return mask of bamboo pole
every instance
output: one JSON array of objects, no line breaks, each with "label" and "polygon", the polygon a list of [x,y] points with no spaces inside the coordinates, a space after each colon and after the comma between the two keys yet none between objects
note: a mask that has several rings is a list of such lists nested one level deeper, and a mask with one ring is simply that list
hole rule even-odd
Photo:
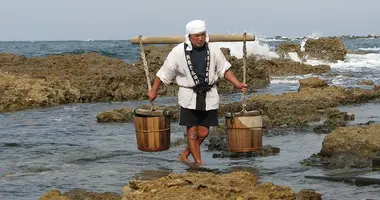
[{"label": "bamboo pole", "polygon": [[[184,36],[162,36],[160,37],[141,37],[141,43],[144,44],[178,44],[184,41]],[[219,34],[221,35],[209,35],[209,41],[212,42],[240,42],[244,41],[244,39],[247,41],[254,41],[256,36],[252,35],[246,35],[246,38],[242,35]],[[140,42],[139,37],[133,37],[131,40],[132,44],[139,44]]]}]

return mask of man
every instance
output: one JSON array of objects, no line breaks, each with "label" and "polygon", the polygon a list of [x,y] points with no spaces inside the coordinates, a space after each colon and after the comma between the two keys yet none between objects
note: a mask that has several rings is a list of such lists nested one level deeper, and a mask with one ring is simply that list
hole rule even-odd
[{"label": "man", "polygon": [[181,106],[180,111],[179,124],[187,127],[187,136],[188,144],[186,149],[179,156],[179,160],[189,164],[188,155],[192,155],[197,166],[202,164],[200,149],[200,145],[208,135],[210,126],[218,126],[218,121],[217,110],[219,107],[219,96],[216,85],[218,78],[224,78],[233,84],[243,92],[247,92],[247,85],[238,81],[233,73],[230,69],[231,65],[226,59],[219,47],[216,44],[208,43],[209,39],[206,29],[206,25],[204,21],[198,20],[190,21],[186,26],[186,33],[184,42],[174,47],[167,57],[163,65],[156,74],[156,78],[151,90],[147,94],[151,102],[157,97],[157,92],[161,82],[168,84],[172,82],[174,78],[179,86],[178,97],[178,102]]}]

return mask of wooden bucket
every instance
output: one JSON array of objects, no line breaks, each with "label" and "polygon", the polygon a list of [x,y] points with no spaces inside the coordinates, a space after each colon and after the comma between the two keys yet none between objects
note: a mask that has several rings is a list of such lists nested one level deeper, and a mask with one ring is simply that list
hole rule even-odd
[{"label": "wooden bucket", "polygon": [[260,151],[262,148],[262,132],[263,122],[261,112],[256,110],[244,112],[234,113],[226,113],[225,119],[226,119],[227,134],[228,142],[228,150],[231,152],[245,152]]},{"label": "wooden bucket", "polygon": [[154,110],[154,111],[142,109],[135,109],[133,112],[134,116],[133,120],[135,125],[137,145],[139,150],[149,152],[153,152],[166,150],[170,148],[170,112],[165,110]]}]

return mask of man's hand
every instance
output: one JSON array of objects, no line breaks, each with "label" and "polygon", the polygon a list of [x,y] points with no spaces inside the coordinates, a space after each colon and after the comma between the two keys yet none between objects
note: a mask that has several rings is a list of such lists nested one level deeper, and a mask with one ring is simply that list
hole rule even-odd
[{"label": "man's hand", "polygon": [[248,87],[247,89],[248,85],[247,84],[239,82],[240,83],[236,84],[236,87],[240,89],[241,89],[242,93],[246,93],[248,91]]},{"label": "man's hand", "polygon": [[151,102],[155,100],[157,96],[157,92],[153,89],[151,89],[147,94],[148,98],[149,96],[149,101]]}]

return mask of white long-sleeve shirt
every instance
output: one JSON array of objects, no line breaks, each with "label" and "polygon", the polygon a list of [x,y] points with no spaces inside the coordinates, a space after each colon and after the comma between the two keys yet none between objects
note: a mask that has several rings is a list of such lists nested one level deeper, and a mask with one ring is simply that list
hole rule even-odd
[{"label": "white long-sleeve shirt", "polygon": [[[163,65],[157,73],[156,75],[164,84],[168,84],[172,82],[175,77],[176,82],[179,86],[178,97],[178,102],[182,107],[190,109],[196,109],[196,94],[191,87],[196,86],[191,75],[186,61],[184,49],[184,42],[174,47],[167,57]],[[210,85],[216,82],[219,78],[223,78],[225,73],[231,66],[231,65],[226,59],[219,47],[214,43],[208,43],[208,46],[210,53],[209,83]],[[219,108],[219,95],[215,84],[211,90],[207,92],[206,97],[206,110],[213,110]],[[188,40],[184,41],[189,45],[186,50],[191,50],[191,44]]]}]

